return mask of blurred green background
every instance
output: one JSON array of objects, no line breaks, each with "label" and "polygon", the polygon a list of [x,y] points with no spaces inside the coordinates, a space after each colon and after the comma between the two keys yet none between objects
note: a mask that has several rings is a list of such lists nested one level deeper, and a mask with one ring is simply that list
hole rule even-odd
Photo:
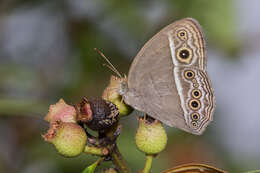
[{"label": "blurred green background", "polygon": [[[1,0],[0,5],[0,172],[18,173],[60,173],[79,172],[98,158],[82,154],[80,157],[68,159],[58,155],[52,146],[44,142],[41,136],[48,128],[48,124],[42,120],[48,110],[48,106],[55,103],[61,98],[71,104],[78,102],[83,96],[92,97],[99,97],[108,83],[112,72],[103,66],[104,60],[93,49],[98,48],[106,55],[120,72],[127,74],[132,60],[145,42],[163,27],[179,19],[186,17],[192,17],[198,20],[201,25],[206,36],[208,61],[208,71],[212,81],[216,95],[217,105],[214,120],[202,136],[194,136],[173,128],[166,127],[169,139],[166,150],[154,159],[152,171],[157,172],[180,164],[195,162],[204,163],[224,169],[230,172],[242,172],[248,170],[260,168],[260,156],[259,97],[260,52],[259,48],[260,42],[260,2],[256,0],[247,1],[243,0],[232,1],[228,0],[211,1],[207,0],[142,0],[121,1],[117,0],[60,0],[56,1],[48,0]],[[118,145],[134,173],[143,168],[145,156],[135,148],[134,137],[137,125],[136,112],[131,115],[122,119],[123,129],[118,141]],[[112,163],[108,162],[100,166],[107,167]]]}]

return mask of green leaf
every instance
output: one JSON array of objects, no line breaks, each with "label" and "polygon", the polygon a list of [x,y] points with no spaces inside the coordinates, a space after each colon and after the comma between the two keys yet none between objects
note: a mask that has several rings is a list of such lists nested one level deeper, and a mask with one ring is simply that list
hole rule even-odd
[{"label": "green leaf", "polygon": [[94,172],[96,168],[99,164],[99,163],[103,161],[103,158],[102,158],[98,160],[86,168],[84,170],[82,173],[94,173]]}]

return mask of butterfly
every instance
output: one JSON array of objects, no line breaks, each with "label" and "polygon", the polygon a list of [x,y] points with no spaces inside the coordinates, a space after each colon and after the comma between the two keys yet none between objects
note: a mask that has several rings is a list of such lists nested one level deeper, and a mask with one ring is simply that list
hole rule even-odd
[{"label": "butterfly", "polygon": [[132,62],[128,75],[123,77],[120,74],[108,60],[111,69],[119,75],[110,79],[117,83],[116,92],[122,96],[125,103],[140,111],[145,113],[169,126],[178,128],[187,132],[198,135],[202,134],[207,126],[213,118],[213,114],[215,107],[215,98],[211,82],[206,70],[206,57],[205,42],[201,27],[195,19],[189,18],[184,18],[165,27],[148,41],[142,48]]}]

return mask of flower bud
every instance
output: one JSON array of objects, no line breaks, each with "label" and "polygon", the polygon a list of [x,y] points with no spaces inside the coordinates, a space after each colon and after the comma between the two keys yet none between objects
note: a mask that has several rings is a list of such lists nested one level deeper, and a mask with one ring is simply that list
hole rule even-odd
[{"label": "flower bud", "polygon": [[112,103],[108,101],[101,99],[92,99],[88,100],[84,97],[83,99],[79,105],[79,114],[77,120],[87,125],[87,127],[95,131],[103,132],[104,131],[109,128],[113,125],[118,121],[118,118],[119,112],[116,106]]},{"label": "flower bud", "polygon": [[87,136],[83,128],[77,124],[75,123],[65,123],[60,121],[56,121],[58,122],[51,123],[50,128],[47,133],[48,134],[43,135],[44,140],[48,142],[53,144],[58,152],[62,155],[66,157],[75,157],[82,153],[84,150],[85,146],[87,142]]},{"label": "flower bud", "polygon": [[46,115],[44,119],[49,122],[51,123],[52,122],[60,121],[65,122],[69,122],[76,123],[76,111],[74,107],[67,104],[65,102],[63,99],[60,99],[59,102],[49,107],[49,111],[47,115]]},{"label": "flower bud", "polygon": [[160,122],[157,120],[151,119],[150,117],[146,119],[143,118],[139,118],[139,124],[136,135],[135,140],[137,147],[139,150],[147,154],[151,154],[152,155],[160,153],[165,147],[167,143],[167,136],[165,130]]},{"label": "flower bud", "polygon": [[123,96],[119,95],[118,90],[120,86],[120,79],[114,76],[111,76],[109,86],[104,90],[102,98],[111,102],[116,105],[120,113],[120,116],[125,116],[130,114],[133,110],[133,108],[125,103],[122,99],[122,97]]},{"label": "flower bud", "polygon": [[108,100],[112,102],[115,100],[121,99],[121,97],[118,92],[119,84],[119,78],[115,76],[112,75],[110,79],[110,83],[109,84],[105,89],[103,93],[103,94],[102,98],[106,100]]}]

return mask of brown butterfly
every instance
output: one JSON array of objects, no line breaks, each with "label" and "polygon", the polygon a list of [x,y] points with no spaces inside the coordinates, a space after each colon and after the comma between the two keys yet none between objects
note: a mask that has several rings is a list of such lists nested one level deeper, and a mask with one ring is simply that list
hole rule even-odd
[{"label": "brown butterfly", "polygon": [[212,119],[215,106],[215,98],[211,84],[206,69],[206,57],[204,37],[200,25],[195,19],[190,18],[186,18],[175,22],[167,26],[149,40],[139,52],[132,63],[129,72],[128,77],[122,77],[119,73],[109,61],[110,68],[118,74],[119,78],[110,78],[116,80],[118,85],[114,88],[123,98],[124,102],[158,120],[170,126],[178,128],[190,133],[198,135],[202,134],[206,127]]}]

